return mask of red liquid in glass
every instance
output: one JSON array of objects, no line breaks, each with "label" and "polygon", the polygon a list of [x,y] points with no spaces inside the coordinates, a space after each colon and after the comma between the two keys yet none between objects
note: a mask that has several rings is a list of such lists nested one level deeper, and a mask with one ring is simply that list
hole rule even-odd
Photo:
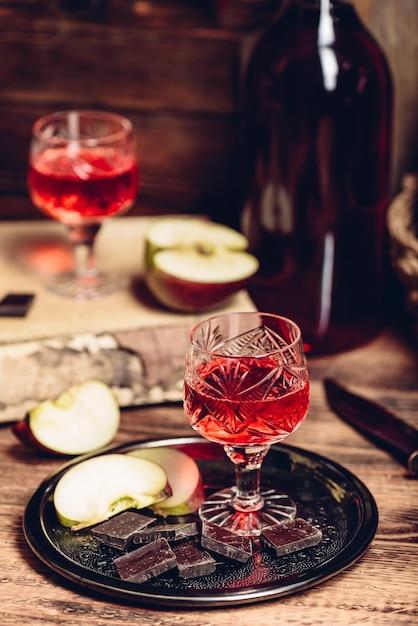
[{"label": "red liquid in glass", "polygon": [[[278,364],[268,357],[262,359],[246,359],[237,363],[237,371],[230,370],[225,378],[225,360],[220,358],[203,366],[193,381],[186,377],[185,388],[185,412],[193,428],[204,437],[219,444],[248,445],[269,445],[279,441],[296,430],[306,416],[309,404],[309,381],[302,377],[298,378],[293,374],[283,369],[274,384],[262,382]],[[203,379],[204,383],[199,382],[199,378]],[[224,381],[228,382],[226,390]]]},{"label": "red liquid in glass", "polygon": [[53,218],[67,224],[99,222],[104,218],[127,211],[132,205],[136,197],[138,185],[138,168],[135,162],[126,160],[122,162],[117,153],[108,154],[104,151],[81,151],[69,158],[68,152],[56,150],[46,152],[33,158],[28,175],[29,190],[34,204],[41,210]]},{"label": "red liquid in glass", "polygon": [[378,46],[361,24],[351,5],[333,0],[331,4],[335,41],[325,53],[331,84],[326,86],[318,44],[319,1],[302,2],[294,1],[255,47],[247,71],[245,85],[245,113],[248,156],[245,180],[249,183],[243,218],[243,229],[250,241],[250,249],[260,260],[260,271],[250,286],[250,292],[259,310],[282,314],[296,321],[301,328],[306,350],[320,353],[352,348],[364,342],[378,330],[382,311],[383,265],[385,211],[388,201],[391,107],[391,83],[388,67]]}]

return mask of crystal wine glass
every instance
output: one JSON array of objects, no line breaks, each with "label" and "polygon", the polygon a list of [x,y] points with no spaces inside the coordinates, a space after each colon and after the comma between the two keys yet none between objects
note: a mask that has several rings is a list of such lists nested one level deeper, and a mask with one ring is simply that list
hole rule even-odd
[{"label": "crystal wine glass", "polygon": [[49,216],[65,224],[74,250],[75,262],[74,271],[57,274],[48,285],[51,290],[61,295],[79,299],[96,299],[125,287],[124,279],[115,275],[102,273],[97,269],[94,254],[94,244],[96,236],[104,219],[127,212],[133,204],[137,195],[139,179],[134,132],[130,120],[114,113],[90,110],[71,110],[51,114],[38,119],[33,126],[30,147],[28,181],[30,196],[36,207]]},{"label": "crystal wine glass", "polygon": [[219,314],[200,322],[191,330],[188,353],[186,359],[184,408],[186,416],[194,429],[205,438],[221,444],[235,468],[236,485],[211,495],[198,510],[202,520],[228,529],[245,536],[259,536],[264,527],[270,527],[296,516],[296,506],[290,497],[273,489],[262,490],[260,486],[260,472],[263,461],[271,445],[282,440],[297,429],[307,414],[309,403],[309,382],[307,365],[300,329],[293,321],[277,315],[253,312]]}]

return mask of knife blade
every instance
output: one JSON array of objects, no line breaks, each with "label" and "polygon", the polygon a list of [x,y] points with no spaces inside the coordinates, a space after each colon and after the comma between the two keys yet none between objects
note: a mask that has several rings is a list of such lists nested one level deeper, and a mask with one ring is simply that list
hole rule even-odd
[{"label": "knife blade", "polygon": [[333,379],[326,378],[324,384],[327,400],[331,409],[345,421],[380,447],[384,449],[407,468],[413,474],[418,477],[418,430],[396,416],[384,407],[375,402],[350,391]]}]

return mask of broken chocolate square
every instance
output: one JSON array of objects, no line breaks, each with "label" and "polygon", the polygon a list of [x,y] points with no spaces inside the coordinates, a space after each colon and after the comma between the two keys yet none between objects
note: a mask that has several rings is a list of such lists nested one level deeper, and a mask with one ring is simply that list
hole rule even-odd
[{"label": "broken chocolate square", "polygon": [[304,549],[318,544],[322,538],[322,531],[301,518],[297,518],[285,522],[275,527],[264,529],[261,536],[261,541],[265,546],[270,548],[275,551],[276,556],[280,556]]},{"label": "broken chocolate square", "polygon": [[246,562],[252,555],[252,543],[250,538],[242,536],[216,525],[204,523],[202,527],[201,543],[202,547],[231,559],[242,562]]},{"label": "broken chocolate square", "polygon": [[131,582],[142,583],[163,573],[175,567],[177,562],[176,557],[165,538],[161,538],[157,540],[114,559],[114,563],[119,574],[122,579]]},{"label": "broken chocolate square", "polygon": [[99,524],[91,529],[91,534],[101,542],[117,549],[124,550],[130,546],[135,532],[139,531],[155,521],[156,518],[129,511],[126,511],[106,521]]},{"label": "broken chocolate square", "polygon": [[177,560],[177,565],[180,577],[186,579],[207,575],[213,573],[216,568],[216,561],[205,551],[201,549],[194,540],[188,540],[180,543],[173,547],[172,548]]},{"label": "broken chocolate square", "polygon": [[161,537],[165,538],[169,541],[178,541],[192,537],[198,534],[197,524],[194,522],[189,522],[187,523],[180,523],[155,525],[149,528],[146,528],[135,533],[133,538],[133,542],[139,544],[147,543],[155,540]]}]

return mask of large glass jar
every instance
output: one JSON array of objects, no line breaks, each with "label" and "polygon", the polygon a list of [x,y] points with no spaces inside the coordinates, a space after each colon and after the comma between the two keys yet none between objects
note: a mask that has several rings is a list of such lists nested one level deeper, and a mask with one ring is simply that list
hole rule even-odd
[{"label": "large glass jar", "polygon": [[349,349],[367,341],[379,327],[382,304],[384,238],[390,162],[392,92],[390,73],[384,55],[376,42],[360,21],[352,5],[339,0],[289,0],[254,46],[246,68],[243,87],[243,117],[245,125],[246,161],[244,176],[247,185],[241,226],[250,241],[250,249],[260,260],[260,270],[250,286],[250,293],[259,309],[289,316],[301,326],[308,352],[319,353]]}]

